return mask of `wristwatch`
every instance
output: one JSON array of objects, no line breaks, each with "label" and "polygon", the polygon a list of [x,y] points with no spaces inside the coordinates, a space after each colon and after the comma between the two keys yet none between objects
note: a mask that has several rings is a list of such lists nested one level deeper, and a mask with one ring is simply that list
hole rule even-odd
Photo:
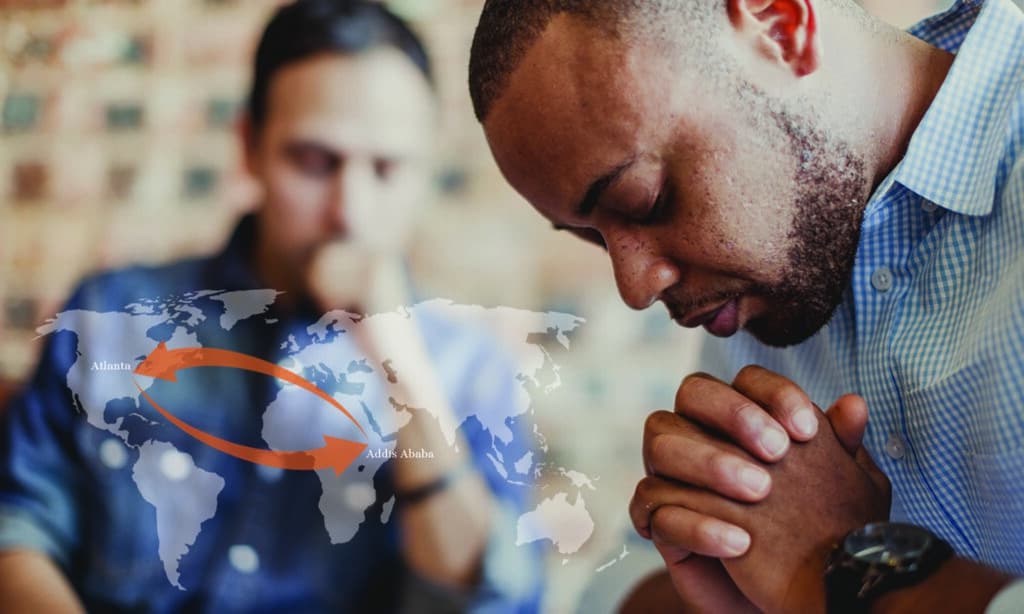
[{"label": "wristwatch", "polygon": [[928,577],[954,554],[950,545],[927,530],[913,525],[883,522],[870,524],[851,532],[834,548],[829,557],[825,574],[827,613],[832,614],[866,614],[877,598],[886,592],[914,585]]}]

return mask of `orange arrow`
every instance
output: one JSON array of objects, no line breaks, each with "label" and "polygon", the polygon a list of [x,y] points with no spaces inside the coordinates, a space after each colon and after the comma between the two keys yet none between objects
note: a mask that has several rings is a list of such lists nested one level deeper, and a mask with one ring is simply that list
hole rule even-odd
[{"label": "orange arrow", "polygon": [[325,436],[325,447],[313,450],[280,452],[244,446],[224,440],[202,431],[184,422],[158,405],[146,391],[136,382],[137,387],[150,404],[168,420],[195,439],[215,449],[240,459],[253,463],[282,469],[297,470],[316,470],[332,468],[338,476],[355,461],[367,448],[366,444]]},{"label": "orange arrow", "polygon": [[157,347],[133,372],[139,375],[176,382],[176,371],[196,367],[226,367],[237,368],[267,375],[289,382],[314,394],[337,408],[366,436],[366,431],[345,407],[325,392],[307,380],[289,370],[269,362],[247,355],[226,350],[213,348],[187,348],[168,350],[165,343],[161,342]]}]

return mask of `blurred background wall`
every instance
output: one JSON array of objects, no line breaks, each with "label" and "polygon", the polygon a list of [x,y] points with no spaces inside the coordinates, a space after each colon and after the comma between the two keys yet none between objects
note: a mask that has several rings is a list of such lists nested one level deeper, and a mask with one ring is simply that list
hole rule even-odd
[{"label": "blurred background wall", "polygon": [[[36,357],[35,328],[59,309],[76,280],[89,272],[132,263],[152,263],[217,250],[237,217],[259,201],[239,166],[234,122],[246,91],[255,37],[278,0],[0,0],[0,378],[6,390],[26,376]],[[423,293],[465,303],[572,312],[587,319],[570,352],[555,356],[563,386],[533,400],[554,463],[579,468],[594,480],[595,489],[582,493],[597,529],[580,552],[565,560],[552,549],[548,610],[570,611],[584,587],[594,582],[596,568],[622,554],[627,534],[626,500],[640,474],[639,445],[642,420],[653,409],[670,407],[678,381],[692,369],[699,337],[673,326],[661,308],[633,315],[619,302],[607,260],[589,246],[554,232],[506,186],[492,162],[472,113],[465,85],[469,43],[482,0],[392,0],[388,6],[414,22],[429,44],[438,70],[443,116],[441,154],[437,179],[438,202],[417,238],[413,265]],[[951,4],[950,0],[865,0],[869,10],[902,27]],[[634,569],[651,561],[638,552]]]}]

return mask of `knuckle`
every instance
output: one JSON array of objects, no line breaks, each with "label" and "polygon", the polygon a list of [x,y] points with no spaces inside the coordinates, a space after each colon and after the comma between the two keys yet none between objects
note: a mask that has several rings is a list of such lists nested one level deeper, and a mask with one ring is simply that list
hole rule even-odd
[{"label": "knuckle", "polygon": [[651,438],[645,460],[647,465],[651,470],[656,472],[666,466],[672,456],[673,438],[665,434],[659,434]]},{"label": "knuckle", "polygon": [[706,457],[702,474],[705,478],[704,483],[699,485],[705,487],[711,485],[719,485],[729,478],[726,469],[729,458],[729,454],[725,452],[716,450],[709,453]]},{"label": "knuckle", "polygon": [[703,517],[697,520],[693,528],[691,538],[695,547],[707,550],[712,550],[716,549],[717,543],[716,537],[718,524],[714,519]]},{"label": "knuckle", "polygon": [[645,504],[634,495],[634,497],[630,502],[628,508],[628,512],[632,525],[638,530],[647,526],[649,526],[649,521],[644,513]]},{"label": "knuckle", "polygon": [[732,425],[735,432],[740,433],[751,431],[757,428],[757,420],[756,416],[763,414],[763,409],[751,400],[747,399],[732,404],[727,408],[729,424]]},{"label": "knuckle", "polygon": [[789,413],[794,411],[803,404],[803,394],[801,390],[793,384],[787,381],[773,389],[768,398],[768,402],[772,408],[782,413]]},{"label": "knuckle", "polygon": [[651,528],[651,517],[660,507],[657,488],[655,480],[651,478],[643,478],[637,485],[629,505],[629,515],[634,528],[638,530],[646,530]]},{"label": "knuckle", "polygon": [[652,533],[658,536],[662,540],[677,533],[675,523],[677,515],[673,513],[672,508],[668,507],[660,507],[652,512],[650,516],[650,526]]},{"label": "knuckle", "polygon": [[654,511],[650,518],[650,529],[655,543],[664,546],[680,547],[689,550],[701,550],[706,549],[707,539],[703,537],[699,527],[702,521],[696,520],[697,516],[683,512],[678,506],[664,506]]},{"label": "knuckle", "polygon": [[651,413],[646,419],[644,426],[644,438],[649,439],[654,437],[669,430],[669,426],[677,417],[674,413],[662,410]]},{"label": "knuckle", "polygon": [[711,380],[711,376],[702,372],[696,372],[685,377],[678,388],[675,400],[675,406],[678,408],[685,405],[688,398],[693,397],[699,397],[701,393],[706,387]]},{"label": "knuckle", "polygon": [[654,494],[656,489],[654,479],[650,477],[645,477],[639,481],[634,491],[633,500],[634,504],[639,508],[647,508],[653,501]]},{"label": "knuckle", "polygon": [[766,371],[764,368],[754,364],[749,364],[740,369],[734,380],[734,384],[736,384],[761,377]]}]

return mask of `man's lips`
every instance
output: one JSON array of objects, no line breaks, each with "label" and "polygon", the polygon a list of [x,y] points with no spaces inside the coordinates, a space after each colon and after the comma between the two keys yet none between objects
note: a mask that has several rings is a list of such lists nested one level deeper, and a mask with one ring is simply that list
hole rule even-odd
[{"label": "man's lips", "polygon": [[726,301],[715,306],[692,312],[680,317],[675,317],[676,321],[686,328],[695,328],[703,325],[714,318],[730,301]]},{"label": "man's lips", "polygon": [[733,336],[739,328],[739,312],[738,305],[739,297],[735,297],[719,305],[680,317],[673,318],[681,325],[688,328],[703,326],[713,335],[723,337]]}]

